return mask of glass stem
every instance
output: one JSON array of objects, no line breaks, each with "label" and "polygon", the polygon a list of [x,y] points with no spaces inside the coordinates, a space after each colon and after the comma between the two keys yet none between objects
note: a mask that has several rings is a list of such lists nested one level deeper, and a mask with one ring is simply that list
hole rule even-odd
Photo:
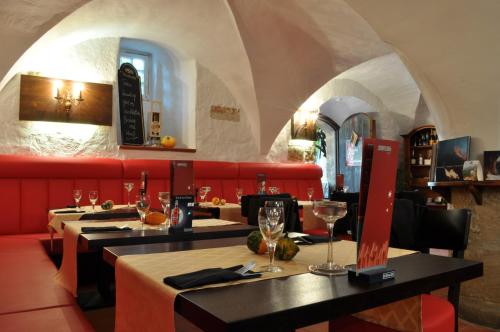
[{"label": "glass stem", "polygon": [[269,243],[267,244],[268,248],[268,251],[270,264],[268,265],[273,266],[274,266],[274,259],[275,253],[276,243]]},{"label": "glass stem", "polygon": [[327,264],[329,265],[333,265],[333,233],[334,223],[332,222],[328,222],[327,225],[329,239],[328,243],[328,247]]},{"label": "glass stem", "polygon": [[130,208],[130,191],[127,191],[128,197],[128,202],[127,207]]}]

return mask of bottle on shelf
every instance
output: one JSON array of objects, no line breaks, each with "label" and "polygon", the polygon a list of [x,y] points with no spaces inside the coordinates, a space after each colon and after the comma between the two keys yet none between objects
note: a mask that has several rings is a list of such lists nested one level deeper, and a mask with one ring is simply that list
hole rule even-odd
[{"label": "bottle on shelf", "polygon": [[146,171],[142,171],[141,174],[141,181],[140,185],[139,192],[141,195],[145,195],[147,194],[148,176],[148,172]]},{"label": "bottle on shelf", "polygon": [[411,165],[415,165],[416,163],[415,152],[416,151],[412,150],[412,154],[410,162]]},{"label": "bottle on shelf", "polygon": [[423,158],[422,154],[419,154],[418,163],[418,165],[423,165]]}]

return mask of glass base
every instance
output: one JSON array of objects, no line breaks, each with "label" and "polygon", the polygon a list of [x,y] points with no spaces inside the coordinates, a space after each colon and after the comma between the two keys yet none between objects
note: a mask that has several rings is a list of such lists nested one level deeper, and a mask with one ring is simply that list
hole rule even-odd
[{"label": "glass base", "polygon": [[271,272],[275,273],[276,272],[280,272],[284,270],[280,267],[275,265],[267,265],[262,267],[261,266],[260,272]]},{"label": "glass base", "polygon": [[321,275],[333,276],[342,275],[346,275],[347,273],[347,269],[343,266],[333,263],[323,263],[325,264],[315,265],[310,265],[308,268],[311,273]]}]

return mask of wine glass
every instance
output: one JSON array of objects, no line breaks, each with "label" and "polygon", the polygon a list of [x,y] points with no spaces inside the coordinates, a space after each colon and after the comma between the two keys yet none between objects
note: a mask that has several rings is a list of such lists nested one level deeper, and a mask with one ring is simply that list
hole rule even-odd
[{"label": "wine glass", "polygon": [[89,199],[92,205],[92,209],[94,213],[95,211],[95,205],[98,199],[98,191],[92,190],[94,191],[89,191]]},{"label": "wine glass", "polygon": [[273,195],[278,193],[279,191],[279,189],[277,187],[271,186],[269,188],[270,195],[271,194]]},{"label": "wine glass", "polygon": [[127,207],[130,208],[130,193],[134,187],[134,183],[130,182],[125,182],[124,185],[124,187],[127,191],[128,200]]},{"label": "wine glass", "polygon": [[307,187],[307,192],[308,200],[311,201],[312,201],[312,199],[314,192],[314,188],[310,187],[308,189]]},{"label": "wine glass", "polygon": [[165,224],[167,230],[170,226],[169,209],[170,211],[170,193],[168,192],[159,192],[158,197],[160,201],[164,213],[166,217]]},{"label": "wine glass", "polygon": [[237,200],[238,204],[241,205],[241,198],[243,194],[243,188],[236,188],[236,192]]},{"label": "wine glass", "polygon": [[136,195],[136,208],[140,216],[141,224],[141,229],[144,230],[144,227],[146,216],[149,212],[149,211],[151,204],[150,196],[146,194],[140,194]]},{"label": "wine glass", "polygon": [[201,201],[204,202],[205,202],[205,198],[208,192],[206,188],[208,187],[200,187],[199,189],[199,193]]},{"label": "wine glass", "polygon": [[336,221],[346,215],[347,211],[346,202],[330,201],[313,201],[313,212],[316,217],[323,219],[326,223],[328,230],[329,237],[328,248],[327,262],[320,265],[310,265],[309,270],[315,274],[326,275],[342,275],[347,274],[347,270],[342,266],[333,262],[333,228]]},{"label": "wine glass", "polygon": [[283,201],[266,201],[263,207],[259,209],[258,216],[259,228],[262,235],[267,244],[270,263],[264,267],[264,270],[270,272],[278,272],[283,271],[281,267],[274,265],[274,258],[277,241],[281,237],[284,227]]},{"label": "wine glass", "polygon": [[205,186],[206,194],[204,195],[208,196],[208,194],[211,190],[211,187],[209,186]]},{"label": "wine glass", "polygon": [[76,210],[80,210],[80,206],[79,204],[82,197],[82,190],[80,189],[77,189],[73,190],[73,197],[75,201],[76,206]]}]

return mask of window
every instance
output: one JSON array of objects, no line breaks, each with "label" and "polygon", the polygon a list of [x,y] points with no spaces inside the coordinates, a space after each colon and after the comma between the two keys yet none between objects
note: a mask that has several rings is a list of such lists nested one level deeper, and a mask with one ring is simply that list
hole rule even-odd
[{"label": "window", "polygon": [[320,114],[316,123],[317,127],[321,129],[325,135],[326,151],[326,158],[322,153],[319,159],[317,159],[316,164],[322,168],[323,172],[323,176],[321,180],[323,188],[324,197],[329,199],[330,189],[335,187],[335,177],[338,167],[338,133],[339,128],[337,124],[327,116]]},{"label": "window", "polygon": [[120,67],[124,63],[129,63],[133,65],[137,71],[141,79],[141,92],[144,99],[150,99],[150,76],[151,58],[151,54],[132,50],[120,50],[119,63]]}]

